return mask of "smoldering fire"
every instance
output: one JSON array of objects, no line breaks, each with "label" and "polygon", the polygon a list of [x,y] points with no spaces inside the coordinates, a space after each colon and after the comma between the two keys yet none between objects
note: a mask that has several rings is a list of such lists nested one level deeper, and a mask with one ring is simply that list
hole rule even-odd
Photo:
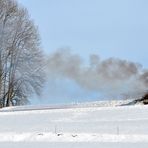
[{"label": "smoldering fire", "polygon": [[89,59],[89,63],[86,67],[86,65],[83,61],[83,60],[79,55],[75,54],[74,54],[68,49],[60,49],[50,55],[48,59],[48,69],[49,75],[55,75],[53,76],[60,79],[65,78],[71,79],[73,80],[79,85],[83,88],[91,91],[97,91],[103,93],[110,94],[129,93],[133,94],[140,93],[146,90],[148,86],[148,70],[144,70],[140,64],[132,62],[126,60],[122,60],[117,58],[110,58],[102,61],[99,55],[94,54],[90,55]]}]

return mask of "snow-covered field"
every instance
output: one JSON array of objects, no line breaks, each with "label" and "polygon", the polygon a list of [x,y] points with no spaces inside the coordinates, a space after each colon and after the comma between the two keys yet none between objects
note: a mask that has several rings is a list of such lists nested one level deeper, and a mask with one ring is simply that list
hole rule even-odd
[{"label": "snow-covered field", "polygon": [[[0,147],[5,148],[13,147],[20,148],[45,148],[43,147],[52,148],[116,148],[128,148],[126,147],[135,148],[148,148],[148,106],[139,105],[135,106],[117,106],[113,105],[109,107],[98,107],[98,105],[84,105],[83,108],[81,103],[81,106],[72,108],[68,108],[54,109],[55,108],[43,110],[14,111],[18,108],[11,108],[1,110],[4,112],[0,112]],[[26,108],[21,108],[23,110]]]}]

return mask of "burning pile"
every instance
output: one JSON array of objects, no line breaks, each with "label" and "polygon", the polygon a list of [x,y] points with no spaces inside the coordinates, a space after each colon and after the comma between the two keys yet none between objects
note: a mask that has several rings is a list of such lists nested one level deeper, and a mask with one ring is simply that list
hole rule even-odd
[{"label": "burning pile", "polygon": [[143,96],[141,96],[143,97],[134,101],[134,104],[141,103],[145,105],[148,105],[148,93],[147,93]]}]

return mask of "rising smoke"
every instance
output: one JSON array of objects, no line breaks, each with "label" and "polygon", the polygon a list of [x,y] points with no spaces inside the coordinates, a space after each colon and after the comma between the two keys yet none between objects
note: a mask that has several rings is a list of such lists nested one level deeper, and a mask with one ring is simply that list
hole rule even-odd
[{"label": "rising smoke", "polygon": [[98,55],[94,54],[90,55],[89,60],[89,64],[86,65],[83,61],[83,60],[79,55],[71,53],[71,51],[67,49],[61,49],[50,55],[48,59],[48,69],[50,77],[51,75],[58,79],[66,78],[74,81],[80,86],[84,89],[91,91],[95,91],[106,94],[110,95],[111,94],[118,94],[116,95],[123,94],[130,94],[134,95],[145,91],[148,87],[148,71],[144,70],[140,64],[132,62],[126,60],[122,60],[117,58],[110,58],[105,60],[101,60],[101,59]]}]

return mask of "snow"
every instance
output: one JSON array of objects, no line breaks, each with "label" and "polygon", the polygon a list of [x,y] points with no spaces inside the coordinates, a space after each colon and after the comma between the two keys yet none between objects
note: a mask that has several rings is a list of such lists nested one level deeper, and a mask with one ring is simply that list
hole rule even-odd
[{"label": "snow", "polygon": [[58,143],[52,142],[49,143],[45,142],[25,142],[21,143],[23,142],[18,143],[10,142],[8,143],[1,143],[0,146],[3,148],[147,148],[147,143],[119,143],[121,142],[115,143],[111,142],[105,143],[107,142],[103,143],[105,142],[98,143],[94,142],[93,143],[87,142],[56,142]]},{"label": "snow", "polygon": [[[148,140],[148,136],[142,135],[129,135],[107,134],[89,133],[90,134],[84,133],[77,133],[79,134],[73,133],[69,133],[59,134],[47,133],[44,132],[40,133],[1,133],[0,136],[0,142],[37,142],[60,142],[58,141],[63,142],[123,142],[123,143],[127,142],[131,143],[140,142],[147,142]],[[132,142],[131,140],[132,138]]]},{"label": "snow", "polygon": [[21,107],[2,109],[0,113],[0,147],[14,147],[18,148],[31,147],[29,148],[39,147],[70,148],[95,148],[102,147],[100,148],[129,147],[137,148],[141,147],[144,148],[148,147],[148,106],[139,105],[133,106],[120,106],[110,105],[110,107],[99,107],[94,105],[83,105],[71,108],[70,107],[62,108],[57,109],[57,106],[49,110],[47,106],[45,110],[31,110],[31,106],[28,111],[27,108],[22,110]]},{"label": "snow", "polygon": [[37,105],[33,106],[35,105],[22,106],[6,107],[1,109],[1,111],[16,111],[31,110],[41,110],[45,109],[43,110],[48,109],[59,109],[74,108],[84,108],[88,107],[86,108],[91,107],[112,107],[119,106],[130,103],[132,101],[136,99],[127,99],[125,100],[113,100],[99,101],[91,102],[79,103],[63,104],[45,105]]}]

